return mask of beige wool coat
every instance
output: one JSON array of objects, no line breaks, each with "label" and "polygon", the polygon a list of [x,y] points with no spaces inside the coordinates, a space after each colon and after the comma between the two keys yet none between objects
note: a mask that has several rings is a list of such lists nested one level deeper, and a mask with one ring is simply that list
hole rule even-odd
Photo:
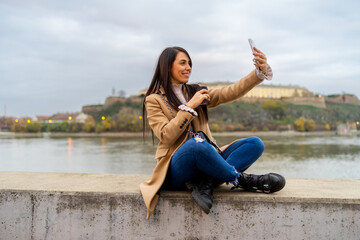
[{"label": "beige wool coat", "polygon": [[[140,188],[147,210],[147,219],[149,219],[156,206],[159,196],[159,191],[166,177],[170,161],[172,156],[183,143],[187,140],[190,123],[193,123],[193,131],[203,131],[212,139],[211,133],[207,121],[203,118],[199,118],[186,111],[175,109],[172,110],[176,117],[173,117],[165,102],[160,95],[155,93],[146,97],[145,104],[149,124],[159,141],[155,157],[157,164],[153,172],[151,179],[140,184]],[[210,100],[207,104],[208,109],[219,105],[228,103],[241,97],[257,85],[263,81],[256,76],[255,69],[250,74],[231,85],[220,88],[209,90]],[[160,93],[164,94],[164,90],[160,89]],[[222,147],[222,150],[226,149],[227,146]]]}]

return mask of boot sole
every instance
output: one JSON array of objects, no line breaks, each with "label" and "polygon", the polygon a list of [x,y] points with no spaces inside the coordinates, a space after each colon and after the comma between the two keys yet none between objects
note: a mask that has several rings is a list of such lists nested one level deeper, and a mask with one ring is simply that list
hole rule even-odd
[{"label": "boot sole", "polygon": [[201,196],[199,195],[197,191],[193,191],[192,194],[193,197],[196,202],[206,214],[209,214],[210,210],[212,206],[212,204],[208,204],[203,201]]}]

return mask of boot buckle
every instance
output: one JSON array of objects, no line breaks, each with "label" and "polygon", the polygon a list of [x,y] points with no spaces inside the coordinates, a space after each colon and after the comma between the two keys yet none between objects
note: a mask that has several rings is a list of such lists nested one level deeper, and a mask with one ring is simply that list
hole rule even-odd
[{"label": "boot buckle", "polygon": [[264,184],[263,187],[263,192],[266,193],[270,193],[270,189],[269,184]]}]

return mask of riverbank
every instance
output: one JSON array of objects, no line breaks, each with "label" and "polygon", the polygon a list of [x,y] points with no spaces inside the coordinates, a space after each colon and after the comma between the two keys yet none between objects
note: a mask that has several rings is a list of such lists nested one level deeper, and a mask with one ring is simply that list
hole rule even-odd
[{"label": "riverbank", "polygon": [[[32,133],[24,133],[4,132],[0,132],[0,137],[7,138],[7,137],[12,138],[24,138],[31,137],[29,138],[44,137],[82,137],[80,138],[89,137],[100,137],[115,138],[138,137],[142,137],[144,133],[140,132],[115,132],[93,133],[88,133],[82,132],[78,133],[56,132]],[[254,132],[246,131],[236,131],[234,132],[214,132],[211,134],[215,137],[222,136],[236,136],[241,137],[254,136],[331,136],[336,135],[336,131],[318,131],[308,132],[286,131],[265,131],[267,132],[261,131]],[[151,133],[147,132],[145,137],[151,137]],[[359,136],[359,133],[355,134]]]}]

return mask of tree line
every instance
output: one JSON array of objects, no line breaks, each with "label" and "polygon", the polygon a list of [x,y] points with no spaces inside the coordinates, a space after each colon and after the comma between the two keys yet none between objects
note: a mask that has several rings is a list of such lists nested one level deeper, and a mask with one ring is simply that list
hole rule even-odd
[{"label": "tree line", "polygon": [[[339,103],[327,103],[327,108],[321,108],[305,105],[296,105],[279,101],[270,100],[263,102],[256,102],[252,103],[239,100],[229,104],[221,105],[215,108],[209,109],[209,123],[211,130],[216,132],[229,131],[276,131],[293,129],[299,131],[328,130],[335,130],[337,124],[349,122],[356,122],[360,121],[360,106],[356,105]],[[118,102],[97,112],[88,112],[88,117],[84,123],[78,123],[74,121],[66,121],[59,123],[44,123],[34,122],[16,123],[11,120],[7,120],[11,127],[11,131],[16,132],[122,132],[126,131],[133,132],[141,132],[143,119],[142,112],[142,101],[136,102],[130,100],[123,102]]]}]

